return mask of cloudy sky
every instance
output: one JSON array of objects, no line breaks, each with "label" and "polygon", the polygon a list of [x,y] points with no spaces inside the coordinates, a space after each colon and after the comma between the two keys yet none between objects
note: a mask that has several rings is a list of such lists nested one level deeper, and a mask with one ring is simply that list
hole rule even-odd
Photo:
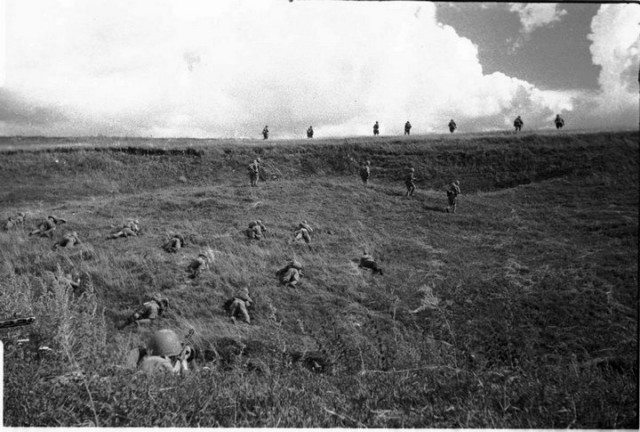
[{"label": "cloudy sky", "polygon": [[370,135],[373,122],[380,121],[382,135],[401,134],[404,122],[410,119],[415,133],[445,132],[448,121],[454,117],[462,133],[510,128],[516,115],[522,115],[527,130],[551,128],[556,113],[562,114],[569,129],[594,128],[638,129],[639,93],[640,4],[489,3],[363,2],[260,0],[0,0],[0,135],[38,135],[69,136],[98,135],[172,137],[216,137],[257,138],[266,123],[275,138],[303,137],[307,126],[313,125],[317,136]]}]

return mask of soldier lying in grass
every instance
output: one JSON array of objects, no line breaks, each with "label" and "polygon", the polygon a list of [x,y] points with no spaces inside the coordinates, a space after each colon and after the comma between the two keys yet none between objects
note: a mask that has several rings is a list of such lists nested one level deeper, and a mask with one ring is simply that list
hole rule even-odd
[{"label": "soldier lying in grass", "polygon": [[137,327],[141,324],[147,324],[163,315],[167,311],[169,304],[168,299],[157,294],[152,297],[150,301],[144,303],[139,307],[136,310],[132,315],[127,318],[123,324],[117,328],[121,330],[130,325],[135,323]]},{"label": "soldier lying in grass", "polygon": [[378,265],[372,256],[365,250],[364,250],[361,258],[360,259],[359,268],[366,268],[371,269],[373,274],[380,273],[378,274],[383,275],[383,270]]},{"label": "soldier lying in grass", "polygon": [[7,220],[3,226],[3,230],[7,231],[14,228],[21,227],[22,227],[26,218],[26,214],[22,212],[18,212],[16,216],[10,216]]},{"label": "soldier lying in grass", "polygon": [[72,247],[81,243],[77,232],[73,231],[72,232],[68,232],[57,242],[53,245],[52,250],[56,250],[58,247],[67,248]]},{"label": "soldier lying in grass", "polygon": [[165,251],[171,253],[175,253],[183,247],[185,246],[185,240],[183,236],[179,234],[175,234],[168,240],[166,241],[162,247]]},{"label": "soldier lying in grass", "polygon": [[109,235],[107,239],[125,238],[128,237],[136,236],[140,233],[139,222],[137,219],[128,219],[122,226],[119,230]]},{"label": "soldier lying in grass", "polygon": [[38,235],[42,237],[51,237],[58,224],[66,223],[65,219],[54,217],[56,216],[48,216],[48,218],[37,226],[37,228],[29,233],[29,236],[34,235]]},{"label": "soldier lying in grass", "polygon": [[226,303],[226,308],[229,312],[231,320],[235,323],[237,317],[241,317],[247,324],[250,324],[250,317],[248,311],[253,305],[253,301],[249,295],[249,291],[246,287],[241,293],[228,300]]},{"label": "soldier lying in grass", "polygon": [[251,239],[261,240],[264,236],[264,234],[267,230],[266,228],[260,220],[256,220],[249,223],[248,228],[246,231],[246,235]]},{"label": "soldier lying in grass", "polygon": [[301,263],[294,259],[293,259],[284,267],[276,272],[276,275],[279,279],[282,284],[288,287],[294,287],[299,281],[303,275],[303,267]]},{"label": "soldier lying in grass", "polygon": [[313,232],[312,228],[308,224],[306,220],[304,220],[304,221],[300,223],[294,232],[294,240],[299,240],[304,239],[304,241],[308,244],[309,244],[311,239],[310,237],[310,233]]}]

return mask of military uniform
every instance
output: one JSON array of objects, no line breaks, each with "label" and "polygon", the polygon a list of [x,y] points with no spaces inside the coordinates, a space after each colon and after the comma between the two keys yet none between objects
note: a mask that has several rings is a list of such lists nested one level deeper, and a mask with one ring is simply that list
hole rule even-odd
[{"label": "military uniform", "polygon": [[264,234],[267,230],[260,220],[256,220],[249,223],[249,227],[246,231],[247,236],[251,239],[255,239],[259,240],[263,238]]},{"label": "military uniform", "polygon": [[307,130],[307,137],[309,138],[313,138],[314,132],[313,128],[312,127],[311,125]]},{"label": "military uniform", "polygon": [[308,225],[306,220],[301,223],[298,226],[294,233],[294,237],[296,241],[297,240],[304,239],[304,240],[307,244],[310,243],[311,238],[310,237],[310,233],[313,232],[312,228]]},{"label": "military uniform", "polygon": [[122,237],[125,238],[135,236],[137,236],[140,231],[139,225],[139,220],[129,219],[122,227],[118,232],[113,233],[106,238],[110,239],[114,239]]},{"label": "military uniform", "polygon": [[206,255],[200,253],[197,258],[191,262],[188,268],[189,273],[191,278],[195,278],[200,275],[200,273],[208,268],[208,261]]},{"label": "military uniform", "polygon": [[276,271],[276,276],[279,277],[281,283],[287,286],[294,287],[299,281],[302,276],[303,276],[302,271],[303,269],[302,264],[295,260],[292,260],[284,267],[277,272]]},{"label": "military uniform", "polygon": [[71,247],[81,243],[78,236],[77,232],[73,231],[74,232],[67,233],[57,242],[53,245],[52,249],[55,250],[59,247],[64,247],[62,248]]},{"label": "military uniform", "polygon": [[448,191],[447,189],[448,206],[446,210],[448,214],[450,212],[455,213],[457,204],[457,198],[459,194],[460,196],[461,191],[459,186],[459,182],[460,181],[456,180],[451,183]]},{"label": "military uniform", "polygon": [[415,190],[415,180],[416,182],[415,172],[414,168],[410,168],[410,169],[405,178],[405,184],[407,189],[406,196],[411,196],[414,194]]},{"label": "military uniform", "polygon": [[168,329],[163,329],[154,333],[147,344],[146,350],[138,348],[131,351],[129,355],[128,366],[131,367],[131,363],[135,363],[139,370],[147,374],[162,373],[183,373],[189,370],[188,362],[193,361],[195,357],[195,352],[192,347],[180,341],[176,333]]},{"label": "military uniform", "polygon": [[18,226],[23,226],[26,216],[23,212],[18,212],[16,216],[10,216],[7,220],[3,226],[3,228],[5,231],[9,230]]},{"label": "military uniform", "polygon": [[125,322],[120,328],[121,329],[131,324],[136,323],[136,324],[147,323],[158,318],[165,312],[168,307],[168,300],[156,294],[151,301],[143,303]]},{"label": "military uniform", "polygon": [[171,253],[175,253],[183,247],[184,247],[185,243],[184,237],[178,234],[174,234],[163,246],[163,249],[167,252]]},{"label": "military uniform", "polygon": [[564,125],[564,119],[561,118],[559,114],[558,114],[555,119],[554,121],[557,129],[561,129]]},{"label": "military uniform", "polygon": [[258,160],[254,160],[248,167],[248,171],[250,179],[250,185],[253,186],[257,186],[259,181],[259,173],[260,169]]},{"label": "military uniform", "polygon": [[367,161],[361,165],[359,173],[362,180],[365,186],[368,184],[368,180],[370,176],[370,161]]},{"label": "military uniform", "polygon": [[519,116],[515,119],[514,124],[515,130],[516,132],[521,131],[523,124],[523,122],[520,116]]},{"label": "military uniform", "polygon": [[268,139],[269,133],[268,125],[263,128],[262,135],[263,133],[263,139]]},{"label": "military uniform", "polygon": [[373,134],[374,136],[378,136],[379,134],[379,126],[378,121],[376,121],[373,127]]},{"label": "military uniform", "polygon": [[410,122],[408,120],[405,124],[404,130],[404,134],[406,135],[410,135],[410,131],[412,126]]},{"label": "military uniform", "polygon": [[37,229],[29,233],[30,237],[32,235],[38,234],[42,237],[48,236],[49,238],[53,233],[56,228],[57,224],[66,223],[66,220],[59,218],[54,217],[56,216],[48,216],[47,220],[46,220],[38,225]]},{"label": "military uniform", "polygon": [[452,118],[448,125],[451,134],[452,133],[457,129],[457,126],[454,120]]},{"label": "military uniform", "polygon": [[250,317],[248,312],[248,308],[252,306],[253,301],[249,295],[248,290],[245,289],[241,294],[233,298],[229,308],[231,318],[235,323],[235,318],[240,315],[248,325],[250,322]]},{"label": "military uniform", "polygon": [[359,266],[359,268],[367,268],[372,270],[373,274],[380,273],[378,274],[383,275],[383,270],[379,267],[378,266],[373,257],[370,255],[365,251],[364,251],[363,255],[360,259]]}]

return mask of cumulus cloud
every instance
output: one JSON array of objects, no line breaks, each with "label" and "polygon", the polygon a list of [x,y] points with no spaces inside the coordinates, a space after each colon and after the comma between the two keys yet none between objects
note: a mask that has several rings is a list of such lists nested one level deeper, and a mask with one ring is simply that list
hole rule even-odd
[{"label": "cumulus cloud", "polygon": [[536,3],[530,4],[514,3],[509,5],[509,10],[518,14],[522,25],[522,31],[524,34],[528,34],[534,31],[535,29],[547,26],[560,21],[562,17],[567,14],[566,10],[560,9],[557,4],[545,3]]},{"label": "cumulus cloud", "polygon": [[[32,106],[54,108],[60,115],[50,122],[48,132],[52,135],[108,134],[112,135],[216,137],[258,137],[264,125],[269,124],[273,137],[300,137],[311,124],[319,136],[369,135],[374,121],[380,121],[382,134],[401,134],[404,121],[411,120],[415,133],[445,130],[449,118],[456,118],[462,132],[510,127],[515,115],[526,113],[528,126],[535,128],[548,124],[555,112],[574,109],[575,94],[563,91],[542,90],[525,81],[499,73],[484,75],[475,43],[458,35],[453,28],[438,23],[433,3],[385,2],[292,2],[256,0],[211,1],[202,0],[7,0],[6,90]],[[30,122],[15,122],[0,111],[0,134],[32,134]]]}]

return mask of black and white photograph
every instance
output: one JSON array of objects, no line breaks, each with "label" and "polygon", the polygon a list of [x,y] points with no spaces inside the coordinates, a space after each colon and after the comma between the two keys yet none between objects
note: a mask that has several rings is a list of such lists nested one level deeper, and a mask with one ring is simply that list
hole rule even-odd
[{"label": "black and white photograph", "polygon": [[640,4],[633,2],[480,2],[271,0],[0,0],[0,428],[138,428],[627,429],[639,429],[638,322],[638,225],[640,209]]}]

